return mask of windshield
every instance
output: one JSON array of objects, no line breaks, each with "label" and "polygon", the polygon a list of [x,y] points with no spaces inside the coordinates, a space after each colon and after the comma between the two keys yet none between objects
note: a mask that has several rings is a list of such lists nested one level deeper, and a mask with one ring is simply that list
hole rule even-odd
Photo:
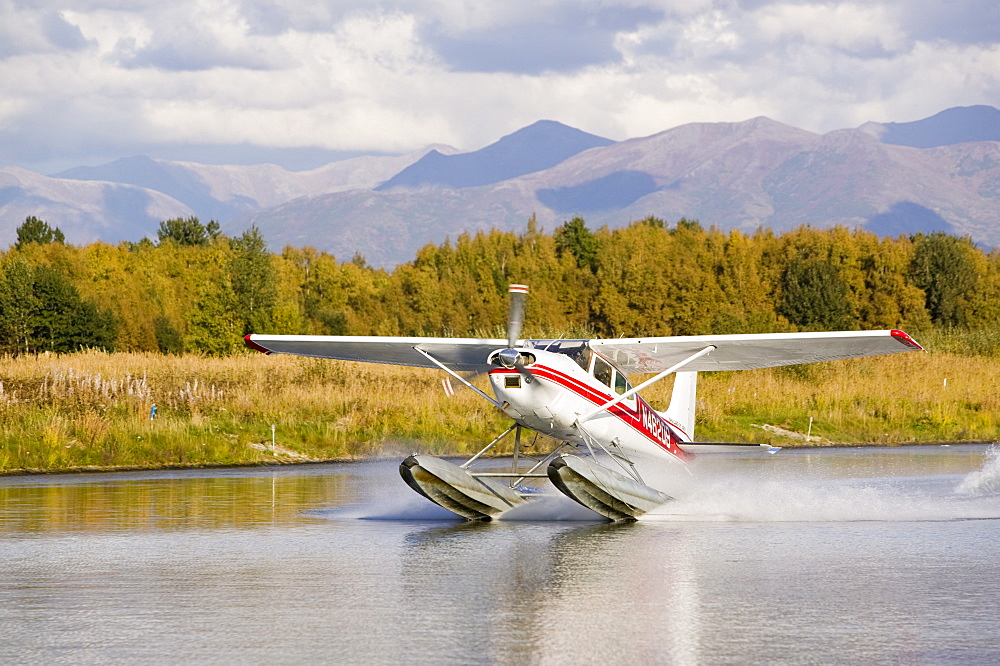
[{"label": "windshield", "polygon": [[536,349],[540,349],[566,355],[573,359],[583,370],[588,371],[589,369],[592,352],[587,345],[588,340],[531,340],[532,346]]}]

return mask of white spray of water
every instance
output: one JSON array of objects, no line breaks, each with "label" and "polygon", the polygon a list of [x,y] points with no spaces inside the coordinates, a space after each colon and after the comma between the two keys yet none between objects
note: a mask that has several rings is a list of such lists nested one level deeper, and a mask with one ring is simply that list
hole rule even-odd
[{"label": "white spray of water", "polygon": [[388,496],[360,504],[350,505],[312,512],[321,517],[338,520],[433,521],[463,521],[462,517],[410,491],[408,496]]},{"label": "white spray of water", "polygon": [[924,496],[917,496],[891,484],[792,479],[784,480],[764,480],[729,476],[723,479],[705,480],[674,501],[666,504],[644,518],[651,520],[682,520],[752,522],[818,522],[944,520],[953,518],[955,513],[941,506],[940,500]]},{"label": "white spray of water", "polygon": [[[781,473],[777,470],[762,472],[760,467],[733,466],[729,468],[695,471],[667,469],[655,479],[647,478],[649,485],[668,489],[675,499],[642,518],[649,521],[812,522],[884,521],[938,521],[1000,518],[1000,446],[986,450],[982,467],[963,477],[956,487],[950,486],[948,476],[925,483],[902,477],[870,478],[812,478]],[[460,517],[416,494],[399,479],[389,465],[379,466],[364,475],[369,497],[357,504],[316,511],[316,515],[332,519],[427,521],[461,521]],[[560,494],[545,493],[505,513],[501,521],[585,521],[602,520],[598,515]]]},{"label": "white spray of water", "polygon": [[357,492],[355,503],[314,510],[307,513],[316,517],[334,520],[438,521],[462,521],[461,517],[417,494],[404,483],[398,472],[398,463],[392,460],[382,460],[369,463],[361,463],[350,469]]},{"label": "white spray of water", "polygon": [[1000,447],[987,451],[983,466],[965,477],[953,492],[942,477],[940,481],[895,477],[858,479],[774,477],[751,473],[730,472],[719,476],[700,476],[674,495],[676,500],[666,504],[643,518],[648,520],[679,521],[793,522],[906,521],[939,521],[1000,518],[1000,503],[995,501],[1000,494]]},{"label": "white spray of water", "polygon": [[537,495],[529,501],[502,514],[501,520],[508,521],[600,521],[604,519],[594,512],[563,495],[546,495]]},{"label": "white spray of water", "polygon": [[981,468],[968,474],[959,484],[955,490],[957,494],[974,497],[1000,496],[1000,446],[991,446],[984,454],[984,462]]}]

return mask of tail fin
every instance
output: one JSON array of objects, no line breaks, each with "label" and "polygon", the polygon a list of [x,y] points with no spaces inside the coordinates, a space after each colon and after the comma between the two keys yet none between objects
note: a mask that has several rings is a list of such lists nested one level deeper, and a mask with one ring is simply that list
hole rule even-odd
[{"label": "tail fin", "polygon": [[670,404],[663,414],[669,420],[677,424],[692,441],[694,440],[694,430],[695,420],[697,372],[693,371],[675,372],[675,379]]}]

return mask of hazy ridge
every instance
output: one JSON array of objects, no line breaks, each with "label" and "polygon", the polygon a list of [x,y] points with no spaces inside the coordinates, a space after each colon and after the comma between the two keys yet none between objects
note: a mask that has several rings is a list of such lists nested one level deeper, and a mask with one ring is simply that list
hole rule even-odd
[{"label": "hazy ridge", "polygon": [[484,228],[521,229],[532,214],[549,230],[571,216],[582,215],[591,226],[619,227],[652,214],[668,221],[684,216],[723,228],[749,230],[764,225],[780,232],[799,225],[863,227],[882,235],[940,230],[967,236],[986,246],[1000,245],[1000,110],[986,106],[953,108],[913,123],[867,123],[858,128],[817,134],[762,117],[734,123],[695,123],[616,143],[552,121],[539,121],[479,150],[463,154],[451,147],[431,145],[407,155],[357,157],[294,173],[274,165],[238,166],[175,162],[139,156],[120,159],[100,167],[77,167],[50,177],[15,168],[0,168],[0,242],[11,243],[26,215],[35,215],[62,229],[70,242],[137,240],[154,234],[160,219],[193,215],[222,222],[225,232],[235,234],[255,223],[275,250],[286,244],[313,246],[345,259],[360,251],[373,265],[392,265],[411,259],[420,246]]}]

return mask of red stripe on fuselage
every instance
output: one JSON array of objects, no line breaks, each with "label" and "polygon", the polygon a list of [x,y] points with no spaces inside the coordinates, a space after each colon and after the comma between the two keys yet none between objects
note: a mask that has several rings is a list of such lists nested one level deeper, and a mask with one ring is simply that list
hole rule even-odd
[{"label": "red stripe on fuselage", "polygon": [[[677,444],[678,439],[672,425],[667,422],[640,397],[635,395],[636,408],[632,409],[623,400],[606,411],[618,418],[661,448],[682,460],[694,457],[679,448]],[[612,395],[596,390],[590,385],[562,372],[536,363],[530,367],[529,372],[535,377],[548,380],[570,391],[598,407],[612,400]],[[643,409],[647,412],[652,422],[658,423],[666,437],[658,436],[648,428],[642,417]],[[489,374],[516,374],[517,370],[495,369]]]}]

